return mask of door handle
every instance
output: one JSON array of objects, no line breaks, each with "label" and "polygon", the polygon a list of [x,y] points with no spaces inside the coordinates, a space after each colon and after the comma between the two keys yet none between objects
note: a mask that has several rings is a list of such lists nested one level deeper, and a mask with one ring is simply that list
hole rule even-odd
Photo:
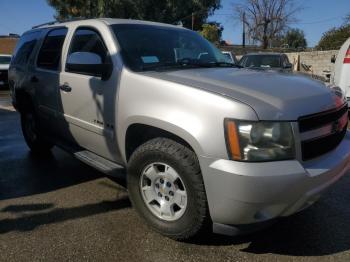
[{"label": "door handle", "polygon": [[63,85],[61,85],[60,88],[62,91],[67,92],[71,92],[72,90],[72,89],[69,85],[65,84]]},{"label": "door handle", "polygon": [[38,83],[39,81],[39,80],[35,75],[31,77],[30,81],[33,83]]}]

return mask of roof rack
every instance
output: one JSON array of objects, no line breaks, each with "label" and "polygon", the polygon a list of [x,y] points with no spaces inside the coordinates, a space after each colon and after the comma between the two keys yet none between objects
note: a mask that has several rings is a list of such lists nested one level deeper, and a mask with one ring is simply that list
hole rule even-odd
[{"label": "roof rack", "polygon": [[83,17],[77,17],[75,18],[60,20],[51,21],[46,23],[40,24],[32,27],[32,29],[35,29],[43,26],[50,25],[58,24],[62,23],[69,22],[77,21],[87,19]]}]

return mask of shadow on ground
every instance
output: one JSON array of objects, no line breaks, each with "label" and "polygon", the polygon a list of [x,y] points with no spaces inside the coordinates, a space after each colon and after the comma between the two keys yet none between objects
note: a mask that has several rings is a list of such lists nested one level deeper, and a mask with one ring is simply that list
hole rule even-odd
[{"label": "shadow on ground", "polygon": [[[18,218],[0,220],[0,234],[7,233],[13,231],[29,231],[33,230],[39,226],[58,223],[66,221],[95,215],[109,212],[120,209],[131,207],[128,197],[124,197],[113,201],[103,201],[98,203],[83,205],[83,206],[68,208],[55,208],[47,212],[39,212],[41,213],[27,215],[25,214]],[[36,204],[34,205],[21,205],[9,206],[1,210],[0,212],[7,212],[16,213],[26,211],[41,211],[52,208],[54,204]]]}]

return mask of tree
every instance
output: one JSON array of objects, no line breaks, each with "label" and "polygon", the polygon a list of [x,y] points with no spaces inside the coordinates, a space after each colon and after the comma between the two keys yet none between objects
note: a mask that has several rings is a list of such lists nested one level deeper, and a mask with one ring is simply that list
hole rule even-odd
[{"label": "tree", "polygon": [[305,38],[305,35],[303,31],[299,29],[291,29],[289,30],[288,30],[284,38],[284,43],[288,45],[288,47],[297,49],[298,48],[305,49],[307,46],[307,42]]},{"label": "tree", "polygon": [[210,24],[203,24],[202,29],[199,33],[208,40],[213,43],[219,43],[221,38],[221,33],[219,27],[214,23]]},{"label": "tree", "polygon": [[56,19],[60,20],[78,17],[91,18],[104,17],[127,18],[162,22],[171,24],[181,21],[184,26],[188,28],[192,28],[192,12],[194,15],[194,30],[200,30],[202,25],[206,20],[208,16],[212,14],[216,10],[220,8],[220,0],[134,0],[47,0],[49,5],[50,5],[56,9]]},{"label": "tree", "polygon": [[244,3],[236,5],[235,11],[237,16],[242,21],[245,16],[245,23],[248,30],[248,34],[253,38],[251,39],[261,42],[263,48],[266,49],[269,45],[270,41],[283,32],[284,32],[290,23],[295,21],[295,14],[300,8],[295,5],[295,0],[244,0]]},{"label": "tree", "polygon": [[338,28],[333,28],[323,34],[323,35],[317,46],[317,49],[322,50],[335,50],[340,49],[340,48],[345,41],[350,37],[350,24],[346,25],[344,25]]}]

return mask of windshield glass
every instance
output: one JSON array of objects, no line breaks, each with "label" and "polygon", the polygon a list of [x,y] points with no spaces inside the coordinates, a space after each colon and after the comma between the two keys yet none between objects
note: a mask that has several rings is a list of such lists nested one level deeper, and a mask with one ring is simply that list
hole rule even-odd
[{"label": "windshield glass", "polygon": [[174,28],[150,25],[126,24],[111,25],[120,46],[123,59],[126,64],[131,70],[138,71],[143,71],[161,69],[170,69],[219,66],[233,66],[227,62],[227,58],[213,45],[198,34],[192,31],[179,28]]},{"label": "windshield glass", "polygon": [[244,61],[244,65],[243,63],[242,66],[250,68],[276,68],[281,67],[280,58],[280,56],[276,55],[248,55]]},{"label": "windshield glass", "polygon": [[0,64],[10,64],[11,60],[11,57],[9,56],[0,56]]}]

